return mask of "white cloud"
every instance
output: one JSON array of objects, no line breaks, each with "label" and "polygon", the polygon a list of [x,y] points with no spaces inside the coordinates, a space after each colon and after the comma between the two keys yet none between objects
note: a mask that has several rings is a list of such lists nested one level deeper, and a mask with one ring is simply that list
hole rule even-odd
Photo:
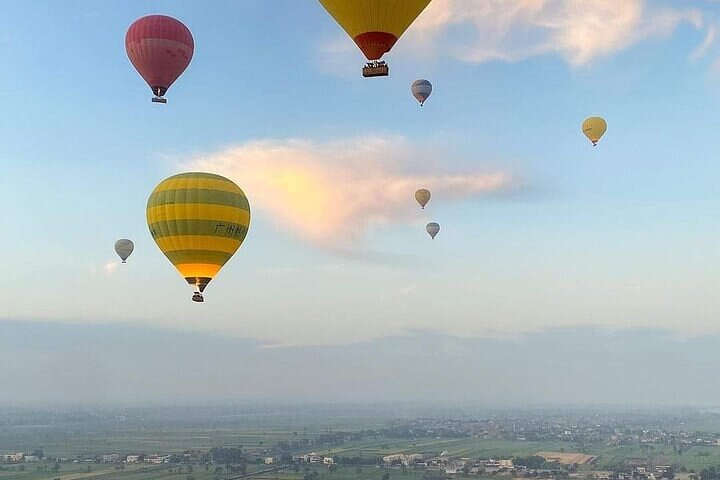
[{"label": "white cloud", "polygon": [[447,51],[450,55],[467,62],[483,62],[492,60],[517,61],[537,55],[558,54],[574,66],[585,65],[596,59],[614,54],[648,38],[670,34],[682,23],[686,22],[698,28],[703,26],[702,13],[696,9],[650,8],[644,0],[615,0],[600,2],[589,2],[573,0],[434,0],[408,33],[408,38],[402,44],[407,47],[420,44],[424,50],[430,45],[436,45],[437,50]]},{"label": "white cloud", "polygon": [[715,45],[717,33],[717,29],[716,25],[710,25],[707,30],[706,35],[703,41],[693,52],[690,57],[693,62],[705,56],[711,49]]},{"label": "white cloud", "polygon": [[361,242],[370,226],[412,221],[417,217],[417,205],[414,199],[415,190],[422,187],[431,189],[435,198],[443,201],[473,198],[519,188],[510,173],[502,171],[438,172],[416,173],[429,165],[430,161],[422,149],[413,146],[402,137],[384,137],[376,136],[321,143],[304,140],[274,140],[252,141],[190,160],[185,168],[215,172],[229,177],[241,186],[250,199],[252,207],[275,220],[278,224],[302,238],[340,254],[349,244]]},{"label": "white cloud", "polygon": [[116,261],[111,261],[113,262],[107,262],[104,266],[103,268],[106,274],[111,275],[116,271],[119,265],[120,264]]}]

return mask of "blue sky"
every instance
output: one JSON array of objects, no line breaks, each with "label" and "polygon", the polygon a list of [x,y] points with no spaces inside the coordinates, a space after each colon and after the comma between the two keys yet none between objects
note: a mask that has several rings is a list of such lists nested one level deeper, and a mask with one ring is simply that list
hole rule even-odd
[{"label": "blue sky", "polygon": [[[275,346],[354,343],[422,330],[463,337],[501,337],[560,327],[661,328],[682,336],[717,332],[718,296],[717,198],[720,55],[715,33],[719,4],[702,0],[677,2],[626,0],[582,8],[570,1],[435,0],[389,56],[390,78],[361,79],[362,55],[316,1],[214,1],[211,7],[197,2],[7,2],[0,37],[5,74],[0,76],[0,187],[5,194],[4,215],[0,216],[0,248],[4,253],[0,317],[6,321],[71,323],[132,325],[215,333]],[[229,176],[248,193],[254,215],[248,240],[209,288],[204,305],[190,303],[188,288],[152,242],[144,220],[145,203],[152,188],[165,177],[188,168],[203,168]],[[150,91],[126,59],[123,34],[134,19],[150,12],[177,16],[192,29],[197,49],[190,67],[169,91],[167,105],[150,104]],[[583,118],[598,114],[607,118],[610,130],[594,150],[579,131]],[[433,81],[433,95],[421,110],[410,94],[410,84],[419,77]],[[121,237],[133,238],[137,248],[128,265],[117,266],[112,246]],[[418,211],[411,194],[421,186],[435,193],[425,213]],[[443,229],[434,242],[423,233],[427,221],[438,221]]]}]

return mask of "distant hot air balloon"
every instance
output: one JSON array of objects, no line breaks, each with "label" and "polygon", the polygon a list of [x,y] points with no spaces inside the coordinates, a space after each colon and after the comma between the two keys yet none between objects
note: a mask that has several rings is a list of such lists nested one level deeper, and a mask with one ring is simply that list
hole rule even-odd
[{"label": "distant hot air balloon", "polygon": [[421,106],[423,106],[424,102],[428,99],[431,94],[432,90],[432,84],[428,80],[420,79],[415,81],[412,85],[411,90],[414,97],[419,101]]},{"label": "distant hot air balloon", "polygon": [[168,89],[177,79],[189,65],[194,51],[194,41],[190,30],[181,22],[171,17],[163,15],[148,15],[137,20],[130,26],[126,34],[125,45],[128,57],[140,75],[149,85],[155,96],[151,101],[159,103],[166,103],[166,99],[162,98]]},{"label": "distant hot air balloon", "polygon": [[595,116],[597,117],[590,117],[585,120],[582,125],[582,130],[586,137],[592,142],[593,146],[596,146],[601,137],[604,135],[607,129],[607,123],[603,118]]},{"label": "distant hot air balloon", "polygon": [[250,221],[250,209],[248,199],[240,188],[229,179],[211,173],[191,172],[174,175],[162,181],[154,190],[148,199],[146,215],[150,233],[161,250],[194,290],[193,301],[204,302],[202,294],[208,284],[242,244],[247,234]]},{"label": "distant hot air balloon", "polygon": [[134,249],[134,245],[132,241],[128,239],[120,239],[115,242],[114,248],[116,252],[121,259],[122,263],[126,263],[127,258],[131,255]]},{"label": "distant hot air balloon", "polygon": [[420,189],[415,192],[415,198],[416,200],[420,205],[423,210],[429,201],[431,197],[431,193],[429,190],[425,189]]},{"label": "distant hot air balloon", "polygon": [[431,237],[433,240],[438,233],[439,233],[440,229],[440,227],[438,223],[432,222],[427,224],[426,229],[427,232]]},{"label": "distant hot air balloon", "polygon": [[321,4],[354,41],[370,62],[363,70],[363,77],[386,76],[389,72],[388,66],[383,62],[378,61],[385,53],[389,52],[400,37],[427,6],[431,0],[319,0]]}]

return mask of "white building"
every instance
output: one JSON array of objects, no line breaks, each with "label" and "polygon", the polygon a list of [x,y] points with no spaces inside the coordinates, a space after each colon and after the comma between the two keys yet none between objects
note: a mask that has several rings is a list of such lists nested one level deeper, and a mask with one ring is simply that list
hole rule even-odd
[{"label": "white building", "polygon": [[140,460],[140,455],[128,455],[126,458],[126,463],[138,463]]},{"label": "white building", "polygon": [[105,454],[107,455],[102,455],[102,462],[107,463],[113,463],[118,462],[120,458],[118,454]]},{"label": "white building", "polygon": [[272,457],[268,457],[264,459],[264,463],[267,465],[270,465],[274,463],[275,461],[276,460]]},{"label": "white building", "polygon": [[386,465],[401,464],[407,466],[414,464],[418,462],[422,462],[423,458],[424,458],[422,454],[394,454],[392,455],[384,456],[383,461]]},{"label": "white building", "polygon": [[147,463],[154,464],[159,464],[168,463],[170,459],[170,455],[159,455],[155,454],[149,456],[145,458],[145,462]]},{"label": "white building", "polygon": [[328,465],[332,465],[335,463],[333,457],[324,457],[323,460],[323,464]]},{"label": "white building", "polygon": [[466,466],[466,462],[461,460],[459,461],[452,461],[447,463],[445,469],[445,473],[448,474],[455,474],[462,473],[462,469]]}]

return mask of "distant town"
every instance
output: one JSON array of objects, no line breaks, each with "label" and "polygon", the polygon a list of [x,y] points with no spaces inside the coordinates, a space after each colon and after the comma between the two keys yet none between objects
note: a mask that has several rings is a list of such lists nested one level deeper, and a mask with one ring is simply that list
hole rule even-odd
[{"label": "distant town", "polygon": [[[368,426],[373,422],[352,417],[325,425],[317,415],[293,428],[264,417],[260,426],[256,416],[238,420],[232,415],[194,419],[189,426],[174,418],[153,419],[149,412],[95,413],[91,416],[39,425],[35,419],[5,415],[0,426],[0,480],[5,472],[17,475],[26,472],[64,480],[97,477],[110,478],[183,476],[183,480],[241,478],[289,480],[388,480],[392,477],[413,480],[436,480],[455,477],[491,477],[608,480],[720,480],[720,415],[710,412],[674,414],[567,412],[495,413],[487,416],[427,417],[382,420],[383,426]],[[35,448],[12,447],[13,435]],[[153,443],[162,447],[148,451],[144,445]],[[67,435],[68,423],[75,425],[73,435]],[[126,447],[112,450],[114,441]],[[242,426],[243,420],[253,426]]]}]

